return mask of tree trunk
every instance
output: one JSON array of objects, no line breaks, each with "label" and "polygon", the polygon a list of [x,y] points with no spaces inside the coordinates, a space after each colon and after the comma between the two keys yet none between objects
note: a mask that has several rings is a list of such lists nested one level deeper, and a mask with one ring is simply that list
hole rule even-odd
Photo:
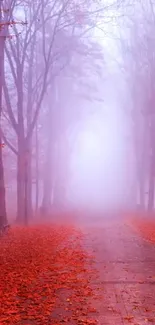
[{"label": "tree trunk", "polygon": [[[32,41],[30,52],[30,60],[28,74],[28,83],[27,102],[27,135],[29,130],[32,122],[32,112],[33,106],[32,102],[33,84],[33,73],[32,75],[34,61],[35,45],[35,40]],[[27,148],[26,147],[27,157],[27,170],[26,168],[27,174],[27,195],[26,193],[27,201],[27,208],[28,218],[31,218],[33,214],[32,199],[32,137],[30,137],[30,138],[26,144]],[[31,30],[30,33],[31,35]]]},{"label": "tree trunk", "polygon": [[45,170],[44,183],[44,187],[43,198],[42,205],[44,213],[47,214],[50,212],[52,204],[52,152],[51,143],[51,139],[52,138],[48,137],[47,151],[46,156]]},{"label": "tree trunk", "polygon": [[[3,166],[2,149],[2,144],[1,133],[0,135],[0,226],[7,222],[6,206],[5,193],[4,170]],[[1,28],[0,35],[0,120],[1,122],[2,104],[2,90],[4,78],[4,54],[5,38],[3,35],[3,28]],[[0,23],[2,23],[2,1],[0,1]]]},{"label": "tree trunk", "polygon": [[[29,159],[28,154],[26,158],[25,156],[25,172],[24,187],[24,225],[26,226],[28,225],[29,217],[29,203],[28,188],[29,183],[28,168]],[[29,155],[29,152],[28,153]]]},{"label": "tree trunk", "polygon": [[154,202],[155,186],[155,154],[154,152],[151,158],[150,166],[149,183],[148,200],[148,211],[151,212],[153,210],[154,206]]},{"label": "tree trunk", "polygon": [[32,184],[31,175],[29,175],[30,170],[30,151],[24,147],[24,145],[23,144],[22,149],[19,145],[17,160],[17,222],[27,225],[28,225],[28,222],[30,215],[32,207],[31,202],[31,194]]},{"label": "tree trunk", "polygon": [[2,153],[2,147],[1,136],[0,138],[0,227],[5,224],[7,223],[6,205],[5,198],[5,191],[4,174],[3,164]]},{"label": "tree trunk", "polygon": [[24,211],[25,203],[24,205],[25,193],[25,166],[24,147],[24,143],[21,142],[20,138],[18,138],[18,146],[17,165],[17,222],[22,223],[24,222]]},{"label": "tree trunk", "polygon": [[145,171],[141,170],[138,180],[139,197],[139,204],[142,210],[143,209],[145,208],[145,195],[144,182],[144,178],[142,174],[142,173]]},{"label": "tree trunk", "polygon": [[24,191],[25,189],[24,190],[25,181],[24,176],[25,176],[23,164],[22,160],[23,158],[23,154],[22,156],[19,152],[17,158],[17,222],[22,223],[24,219],[24,196],[25,196]]},{"label": "tree trunk", "polygon": [[36,184],[35,182],[36,186],[36,190],[35,205],[35,212],[37,216],[38,213],[39,197],[39,153],[38,138],[38,123],[36,123]]},{"label": "tree trunk", "polygon": [[55,109],[57,108],[56,103],[56,95],[54,90],[53,97],[53,102],[52,107],[49,107],[47,117],[47,132],[48,137],[47,142],[47,149],[46,153],[44,181],[43,188],[43,192],[42,209],[43,213],[47,214],[51,211],[52,205],[53,188],[56,170],[55,161],[55,155],[56,153],[55,148],[55,144],[57,136],[58,129],[56,128],[55,130],[57,123],[55,123]]},{"label": "tree trunk", "polygon": [[55,166],[56,164],[55,177],[54,192],[53,199],[53,203],[56,209],[61,209],[61,211],[64,207],[66,202],[66,192],[68,176],[68,155],[69,153],[68,148],[68,144],[66,139],[64,134],[64,136],[60,136],[57,144],[57,148],[56,161]]},{"label": "tree trunk", "polygon": [[18,63],[17,69],[18,87],[18,99],[17,103],[18,113],[18,146],[17,167],[17,221],[23,223],[24,221],[24,207],[25,187],[25,145],[24,128],[23,107],[23,79],[22,68],[20,64]]},{"label": "tree trunk", "polygon": [[26,168],[26,172],[27,176],[26,174],[27,182],[27,208],[28,218],[32,218],[33,216],[32,198],[32,165],[31,167],[32,160],[32,156],[31,143],[29,143],[28,148],[26,154],[27,163]]}]

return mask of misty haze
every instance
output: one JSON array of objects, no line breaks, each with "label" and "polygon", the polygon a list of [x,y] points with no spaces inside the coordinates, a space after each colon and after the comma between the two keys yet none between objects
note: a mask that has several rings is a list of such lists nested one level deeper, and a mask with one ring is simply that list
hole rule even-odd
[{"label": "misty haze", "polygon": [[141,325],[146,323],[155,324],[155,292],[154,285],[155,241],[155,68],[155,0],[0,0],[0,193],[0,265],[2,271],[0,277],[0,324],[19,325],[59,325],[65,323],[69,325],[118,325],[131,323]]}]

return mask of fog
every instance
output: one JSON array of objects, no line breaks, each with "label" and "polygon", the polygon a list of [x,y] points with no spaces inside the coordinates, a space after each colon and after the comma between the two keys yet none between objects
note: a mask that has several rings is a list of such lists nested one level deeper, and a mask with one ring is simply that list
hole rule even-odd
[{"label": "fog", "polygon": [[[121,58],[121,54],[119,50],[119,41],[115,39],[119,31],[119,27],[112,23],[104,27],[104,31],[96,30],[95,35],[96,39],[103,48],[104,56],[104,77],[101,82],[103,101],[100,105],[96,103],[93,104],[93,112],[91,116],[84,120],[78,132],[75,143],[71,159],[71,168],[70,181],[67,196],[68,202],[73,206],[98,211],[113,211],[123,209],[127,209],[133,207],[135,202],[133,199],[133,183],[135,179],[135,165],[132,140],[130,140],[131,128],[131,121],[125,109],[124,102],[128,96],[125,82],[119,67],[118,62]],[[99,89],[101,85],[97,85]]]},{"label": "fog", "polygon": [[[28,221],[32,216],[51,215],[60,210],[80,210],[102,211],[128,209],[135,209],[137,204],[150,209],[154,209],[154,188],[152,160],[154,156],[152,146],[154,120],[149,113],[153,110],[154,78],[154,39],[150,31],[154,29],[154,4],[142,5],[140,1],[133,1],[131,6],[130,1],[106,1],[101,4],[90,2],[91,13],[88,4],[73,8],[71,3],[67,4],[67,12],[62,10],[60,17],[59,6],[52,7],[50,2],[44,3],[41,9],[39,1],[36,7],[21,3],[17,6],[13,5],[11,16],[14,20],[14,27],[12,27],[9,16],[3,14],[3,19],[7,21],[7,30],[3,29],[4,39],[4,59],[1,63],[4,71],[1,93],[2,110],[1,119],[1,134],[3,146],[1,144],[1,180],[2,200],[0,204],[2,208],[1,215]],[[40,13],[42,19],[36,19]],[[68,18],[73,22],[68,24]],[[60,18],[58,23],[55,18]],[[53,15],[51,20],[51,11]]]},{"label": "fog", "polygon": [[95,114],[82,125],[76,140],[72,155],[71,164],[71,175],[70,186],[68,190],[68,199],[76,205],[82,205],[90,207],[98,207],[103,208],[119,206],[124,204],[127,198],[126,184],[127,178],[126,169],[125,167],[127,162],[126,149],[126,142],[123,133],[123,122],[117,111],[117,107],[113,107],[109,105],[109,106]]}]

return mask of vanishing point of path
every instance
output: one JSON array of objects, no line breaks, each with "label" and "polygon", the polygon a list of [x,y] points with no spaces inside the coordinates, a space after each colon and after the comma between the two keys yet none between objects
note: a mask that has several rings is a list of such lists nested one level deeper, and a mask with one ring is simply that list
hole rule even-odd
[{"label": "vanishing point of path", "polygon": [[111,223],[107,221],[101,224],[97,222],[88,227],[84,226],[81,227],[85,235],[84,244],[85,249],[92,252],[92,249],[96,260],[96,264],[95,266],[99,272],[99,278],[94,285],[100,287],[102,298],[98,303],[97,308],[99,310],[98,319],[98,325],[122,325],[131,324],[138,325],[155,324],[155,245],[149,243],[145,241],[135,232],[128,226],[119,220],[118,222]]}]

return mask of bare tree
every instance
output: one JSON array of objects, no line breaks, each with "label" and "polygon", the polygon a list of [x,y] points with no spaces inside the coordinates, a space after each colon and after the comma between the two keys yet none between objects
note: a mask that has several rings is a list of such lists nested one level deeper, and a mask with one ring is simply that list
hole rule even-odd
[{"label": "bare tree", "polygon": [[148,200],[147,205],[149,210],[152,210],[154,205],[155,177],[155,156],[154,133],[155,126],[154,113],[154,96],[155,78],[154,71],[155,65],[154,54],[155,49],[154,45],[155,43],[153,31],[155,27],[155,19],[154,12],[155,8],[153,2],[151,0],[146,4],[141,3],[140,1],[134,2],[133,11],[128,21],[128,37],[121,36],[121,49],[123,61],[123,71],[123,75],[125,78],[127,87],[129,91],[129,97],[131,98],[130,105],[126,108],[130,109],[130,115],[133,124],[132,133],[136,159],[137,180],[140,203],[140,205],[144,210],[146,202],[146,193],[148,193]]},{"label": "bare tree", "polygon": [[[56,77],[50,93],[52,94],[49,98],[49,103],[51,103],[52,101],[52,110],[49,104],[48,104],[49,109],[47,115],[47,128],[49,131],[47,149],[45,174],[44,183],[44,189],[42,205],[44,211],[51,211],[51,207],[57,208],[61,206],[63,207],[66,201],[65,198],[66,196],[67,182],[69,178],[69,164],[73,143],[73,131],[78,130],[79,125],[84,118],[88,117],[91,113],[91,106],[88,102],[94,102],[98,100],[103,102],[103,96],[98,93],[98,89],[103,81],[102,74],[104,63],[104,59],[101,47],[96,43],[86,44],[81,42],[79,44],[80,54],[77,47],[73,57],[67,67]],[[52,173],[48,173],[50,169]],[[86,55],[83,55],[83,51]]]},{"label": "bare tree", "polygon": [[77,45],[77,40],[85,36],[90,34],[93,28],[100,28],[102,19],[106,20],[110,11],[118,6],[118,1],[107,5],[100,4],[97,0],[95,4],[92,0],[84,1],[80,1],[76,4],[69,0],[63,0],[56,1],[46,0],[33,2],[28,0],[21,2],[16,1],[17,11],[15,6],[11,12],[11,18],[13,22],[19,20],[21,15],[27,23],[26,28],[19,27],[13,23],[13,32],[16,37],[10,38],[8,42],[5,46],[6,59],[5,66],[5,78],[3,88],[5,100],[4,106],[6,106],[8,115],[17,138],[17,147],[13,147],[9,142],[8,144],[11,149],[17,156],[17,215],[18,219],[28,221],[26,217],[32,215],[32,197],[31,193],[32,183],[31,171],[32,151],[32,135],[45,97],[51,82],[58,73],[69,63],[71,56]]},{"label": "bare tree", "polygon": [[[10,32],[11,28],[17,24],[21,25],[24,22],[20,21],[15,21],[11,19],[13,10],[14,10],[16,4],[16,0],[1,0],[0,3],[0,119],[1,121],[2,111],[2,90],[4,83],[4,63],[5,53],[4,53],[6,41],[7,40],[11,37],[13,37]],[[7,220],[6,210],[5,193],[4,171],[3,167],[2,150],[2,130],[0,130],[0,183],[0,224],[1,226],[5,224]]]}]

